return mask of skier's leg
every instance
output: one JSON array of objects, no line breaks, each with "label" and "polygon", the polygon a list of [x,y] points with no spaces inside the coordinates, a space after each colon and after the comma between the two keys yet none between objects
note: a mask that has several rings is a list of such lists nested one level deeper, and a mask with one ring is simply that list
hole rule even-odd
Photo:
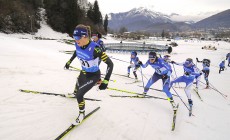
[{"label": "skier's leg", "polygon": [[196,88],[198,89],[200,81],[201,76],[197,76],[199,77],[196,77]]},{"label": "skier's leg", "polygon": [[136,72],[138,68],[139,67],[135,67],[133,71],[133,73],[135,77],[135,79],[137,79],[137,75]]},{"label": "skier's leg", "polygon": [[193,105],[193,103],[191,97],[191,93],[190,93],[193,82],[193,79],[192,81],[190,80],[188,81],[186,81],[186,86],[184,90],[185,90],[186,95],[188,99],[189,105]]},{"label": "skier's leg", "polygon": [[171,89],[171,88],[174,83],[178,83],[183,82],[183,76],[181,76],[175,79],[176,80],[171,81],[169,85],[169,89]]},{"label": "skier's leg", "polygon": [[77,80],[74,92],[76,96],[78,102],[79,110],[84,110],[85,108],[85,104],[84,97],[85,93],[86,93],[96,84],[100,77],[100,72],[97,73],[99,74],[92,74],[86,73],[81,71],[81,72]]},{"label": "skier's leg", "polygon": [[131,66],[128,66],[127,70],[128,72],[127,76],[129,77],[130,73]]},{"label": "skier's leg", "polygon": [[151,86],[153,84],[160,79],[159,75],[155,73],[154,73],[152,77],[150,78],[148,82],[144,88],[144,93],[146,94]]}]

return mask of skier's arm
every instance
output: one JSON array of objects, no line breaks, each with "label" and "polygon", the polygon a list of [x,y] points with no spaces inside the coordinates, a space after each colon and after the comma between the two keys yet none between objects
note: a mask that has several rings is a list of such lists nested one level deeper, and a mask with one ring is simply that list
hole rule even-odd
[{"label": "skier's arm", "polygon": [[99,43],[100,47],[101,47],[103,52],[107,51],[106,50],[105,45],[104,47],[104,42],[101,40]]},{"label": "skier's arm", "polygon": [[196,60],[199,64],[200,63],[204,61],[199,61],[197,57]]},{"label": "skier's arm", "polygon": [[132,64],[132,58],[130,58],[130,64]]},{"label": "skier's arm", "polygon": [[192,75],[198,76],[202,74],[200,70],[195,66],[193,67],[194,71],[195,72],[191,72]]},{"label": "skier's arm", "polygon": [[174,61],[171,61],[171,63],[176,65],[183,66],[184,63],[178,63]]},{"label": "skier's arm", "polygon": [[146,68],[148,65],[148,60],[145,64],[141,64],[142,69],[143,68]]},{"label": "skier's arm", "polygon": [[109,57],[108,57],[106,53],[102,51],[102,50],[99,46],[95,47],[94,54],[95,59],[97,57],[98,57],[105,63],[107,64],[107,68],[105,78],[104,79],[108,81],[109,81],[111,75],[113,70],[113,63]]},{"label": "skier's arm", "polygon": [[69,61],[65,64],[64,68],[69,69],[69,67],[72,62],[76,57],[76,52],[75,50],[72,56]]},{"label": "skier's arm", "polygon": [[76,52],[75,50],[72,56],[69,61],[72,62],[76,57]]}]

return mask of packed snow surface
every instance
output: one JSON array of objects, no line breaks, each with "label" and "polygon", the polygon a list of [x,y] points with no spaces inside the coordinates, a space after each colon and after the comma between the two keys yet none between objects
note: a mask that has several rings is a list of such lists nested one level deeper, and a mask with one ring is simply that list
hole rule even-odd
[{"label": "packed snow surface", "polygon": [[[110,90],[100,91],[96,85],[84,96],[88,98],[100,99],[100,102],[86,100],[86,114],[99,106],[102,108],[94,114],[81,125],[69,133],[64,139],[67,140],[74,140],[78,139],[87,140],[176,140],[229,140],[230,134],[230,81],[230,66],[220,74],[218,72],[218,65],[224,59],[226,54],[230,51],[230,44],[225,42],[197,41],[189,41],[179,40],[177,42],[179,46],[174,48],[170,59],[179,62],[183,62],[187,58],[193,58],[193,61],[197,57],[201,60],[206,57],[211,60],[210,74],[209,79],[211,84],[222,93],[228,95],[227,99],[223,98],[221,94],[211,89],[204,89],[205,85],[201,83],[199,92],[203,102],[198,97],[194,91],[191,91],[194,104],[193,109],[194,116],[189,117],[187,109],[178,97],[174,97],[176,103],[180,104],[178,111],[175,131],[171,131],[173,112],[170,103],[166,100],[153,99],[121,98],[110,97],[109,95],[132,95]],[[19,92],[19,89],[24,89],[57,93],[64,94],[73,92],[79,71],[63,70],[65,63],[70,59],[71,55],[63,53],[63,51],[74,50],[74,45],[68,45],[55,40],[42,40],[22,39],[8,35],[0,34],[0,130],[0,140],[53,140],[65,130],[78,115],[78,105],[76,99],[72,99],[54,96],[26,93]],[[114,74],[127,74],[128,63],[112,59],[114,65],[114,69],[111,78],[114,82],[110,81],[109,86],[110,87],[141,93],[143,92],[142,82],[131,84],[127,84],[134,80]],[[108,53],[109,56],[125,61],[129,61],[131,54],[112,53]],[[144,85],[154,72],[150,66],[143,70]],[[183,88],[175,88],[177,92],[188,106],[187,98],[184,92]],[[149,90],[148,95],[156,96],[166,98],[166,94],[158,91]],[[174,77],[183,75],[183,68],[175,65],[176,74],[173,72]],[[218,50],[202,50],[201,47],[211,44],[215,45]],[[158,80],[151,88],[162,89],[162,81]],[[138,55],[142,62],[146,62],[149,57],[145,54]],[[76,58],[71,65],[80,69],[80,63]],[[100,66],[102,74],[106,72],[106,66],[103,62]],[[108,36],[108,39],[104,39],[104,43],[117,42]],[[153,43],[162,44],[168,43],[163,41],[153,41]],[[137,71],[138,79],[142,79],[140,71]],[[196,65],[201,69],[201,62]],[[204,82],[203,75],[200,81]],[[180,87],[186,86],[181,83]],[[173,94],[177,93],[171,90]]]}]

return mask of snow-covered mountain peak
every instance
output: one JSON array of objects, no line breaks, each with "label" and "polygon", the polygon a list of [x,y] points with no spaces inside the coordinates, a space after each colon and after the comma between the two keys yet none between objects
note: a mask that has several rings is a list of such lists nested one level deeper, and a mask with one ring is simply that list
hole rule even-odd
[{"label": "snow-covered mountain peak", "polygon": [[135,14],[139,14],[146,17],[150,17],[154,18],[163,17],[168,18],[170,17],[162,13],[154,11],[153,9],[145,7],[140,7],[138,8],[134,8],[127,12],[131,13],[128,15]]}]

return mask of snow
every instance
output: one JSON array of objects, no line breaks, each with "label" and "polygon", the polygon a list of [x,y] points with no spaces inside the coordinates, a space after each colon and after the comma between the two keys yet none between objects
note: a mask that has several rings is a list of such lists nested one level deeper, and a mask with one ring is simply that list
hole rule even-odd
[{"label": "snow", "polygon": [[[80,72],[64,70],[63,68],[68,59],[72,56],[59,51],[74,50],[75,46],[66,44],[53,40],[42,40],[22,39],[8,35],[0,34],[0,86],[0,140],[53,140],[65,130],[78,115],[78,107],[76,99],[69,99],[60,97],[19,92],[19,89],[24,89],[60,93],[69,93],[73,92],[77,77]],[[169,140],[183,139],[192,140],[228,140],[230,135],[230,107],[229,98],[225,99],[217,92],[211,89],[201,89],[205,86],[201,84],[200,94],[204,101],[202,103],[193,91],[191,91],[194,104],[193,114],[196,116],[188,117],[188,111],[179,98],[174,97],[176,103],[181,103],[177,115],[176,129],[172,132],[171,127],[173,112],[170,103],[164,100],[150,99],[120,98],[113,98],[108,95],[130,95],[128,94],[109,90],[99,91],[96,86],[87,93],[85,97],[103,100],[99,102],[86,101],[86,113],[100,106],[100,110],[94,114],[80,126],[69,133],[63,140],[72,140],[79,139],[90,140],[94,139],[99,140],[106,140],[110,139],[115,140]],[[230,44],[225,42],[191,41],[186,42],[182,40],[177,41],[179,46],[173,48],[173,53],[170,58],[177,62],[183,62],[186,58],[190,57],[194,59],[197,57],[200,59],[207,58],[211,59],[211,72],[209,77],[210,83],[223,93],[230,96],[229,78],[230,74],[229,67],[219,75],[218,70],[218,64],[223,60],[230,49]],[[111,79],[117,81],[108,83],[110,87],[128,90],[142,93],[144,89],[136,85],[142,85],[142,83],[130,84],[124,84],[133,80],[112,74]],[[126,74],[128,64],[123,62],[112,59],[114,63],[114,73],[121,74]],[[125,61],[129,61],[130,54],[121,54],[109,53],[108,55]],[[143,74],[148,78],[154,73],[153,69],[148,67],[142,70]],[[217,47],[217,51],[207,50],[202,50],[201,46],[212,44]],[[175,88],[178,93],[187,105],[187,99],[183,89]],[[149,90],[150,95],[166,98],[165,94],[157,91]],[[183,74],[183,67],[175,66],[178,77]],[[162,83],[159,81],[152,86],[153,88],[162,89]],[[110,37],[104,40],[105,43],[117,42]],[[100,67],[103,74],[105,73],[106,65],[103,62]],[[74,60],[71,66],[80,67],[78,60]],[[144,63],[147,59],[147,55],[138,55]],[[154,41],[154,43],[162,44],[166,44],[166,41]],[[138,78],[141,79],[140,72],[138,72]],[[148,82],[144,77],[144,83]],[[200,62],[197,67],[201,68]],[[203,76],[201,81],[204,82]],[[185,86],[181,83],[180,86]]]},{"label": "snow", "polygon": [[46,15],[45,17],[46,12],[44,8],[39,8],[41,17],[41,21],[40,24],[41,28],[39,29],[38,30],[34,35],[28,34],[24,33],[26,34],[12,33],[14,34],[6,34],[0,33],[1,36],[10,37],[26,39],[32,39],[36,38],[51,39],[59,40],[68,39],[68,40],[73,39],[66,33],[62,33],[54,31],[47,23],[46,20]]},{"label": "snow", "polygon": [[45,17],[45,9],[41,8],[40,7],[40,12],[42,20],[41,23],[41,27],[35,35],[36,37],[40,37],[54,39],[71,39],[68,34],[64,33],[66,34],[56,32],[51,28],[50,27],[46,22]]}]

